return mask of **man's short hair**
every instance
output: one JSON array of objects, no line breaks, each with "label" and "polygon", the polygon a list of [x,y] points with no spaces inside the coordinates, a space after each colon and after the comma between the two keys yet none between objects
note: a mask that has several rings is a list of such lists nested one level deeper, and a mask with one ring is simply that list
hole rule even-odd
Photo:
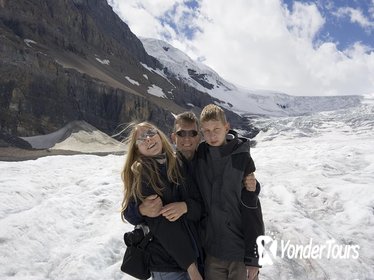
[{"label": "man's short hair", "polygon": [[177,115],[174,122],[174,132],[176,129],[176,125],[182,123],[180,122],[191,124],[196,124],[197,128],[199,128],[199,121],[195,114],[193,112],[189,111],[188,111]]},{"label": "man's short hair", "polygon": [[206,106],[205,106],[202,111],[200,117],[200,123],[209,121],[213,120],[216,121],[220,121],[224,124],[228,123],[227,122],[224,110],[218,106],[214,104],[210,104]]}]

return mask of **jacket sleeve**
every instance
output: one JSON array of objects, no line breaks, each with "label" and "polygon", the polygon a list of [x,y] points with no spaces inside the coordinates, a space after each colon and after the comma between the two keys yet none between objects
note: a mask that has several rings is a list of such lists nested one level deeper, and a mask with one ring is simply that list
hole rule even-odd
[{"label": "jacket sleeve", "polygon": [[247,157],[245,170],[244,174],[247,175],[256,171],[255,163],[254,162],[250,154],[250,152],[248,152]]},{"label": "jacket sleeve", "polygon": [[155,218],[144,217],[146,222],[154,236],[159,241],[162,246],[168,253],[177,263],[179,266],[185,270],[193,263],[197,260],[197,254],[194,249],[190,236],[185,226],[184,227],[183,219],[179,219],[173,222],[168,221],[165,217],[159,216]]},{"label": "jacket sleeve", "polygon": [[185,182],[186,184],[185,188],[184,188],[186,191],[184,199],[187,205],[187,209],[186,218],[191,221],[197,222],[201,219],[203,202],[201,194],[199,189],[195,180],[194,174],[192,174],[193,170],[192,168],[189,168],[188,171],[185,176],[186,178]]},{"label": "jacket sleeve", "polygon": [[129,204],[125,210],[122,213],[125,219],[130,223],[134,225],[136,225],[140,224],[144,222],[144,218],[143,217],[140,213],[138,207],[139,205],[133,200],[132,199],[129,203]]},{"label": "jacket sleeve", "polygon": [[[137,203],[134,198],[132,198],[129,203],[127,207],[122,213],[125,219],[130,223],[134,225],[140,224],[144,222],[144,218],[139,211],[139,199]],[[145,197],[156,193],[149,185],[145,183],[143,178],[142,183],[142,193]]]},{"label": "jacket sleeve", "polygon": [[[250,209],[253,208],[257,208],[258,195],[259,195],[261,188],[260,184],[256,179],[256,189],[254,192],[246,190],[244,184],[241,196],[241,202],[242,206],[243,206]],[[244,177],[256,171],[256,168],[253,160],[249,152],[246,156],[246,163],[244,173]]]},{"label": "jacket sleeve", "polygon": [[[259,267],[258,261],[259,259],[257,246],[256,241],[257,237],[264,234],[264,225],[263,221],[261,205],[260,201],[258,197],[261,189],[260,183],[256,179],[256,190],[253,192],[247,191],[244,186],[242,191],[241,198],[241,210],[242,216],[245,246],[245,254],[244,261],[247,266],[254,266]],[[245,176],[256,171],[256,168],[253,159],[248,152],[247,163],[245,169],[244,176]]]},{"label": "jacket sleeve", "polygon": [[255,266],[259,267],[258,261],[259,257],[258,254],[258,250],[256,242],[257,237],[264,234],[265,231],[260,200],[258,200],[258,207],[255,209],[242,209],[242,215],[244,236],[245,246],[245,256],[244,261],[247,266]]},{"label": "jacket sleeve", "polygon": [[[185,228],[183,217],[173,222],[171,222],[161,215],[160,216],[152,218],[151,217],[143,216],[144,219],[154,236],[168,253],[177,263],[179,266],[185,270],[193,263],[197,260],[197,253],[195,252],[191,238],[186,227]],[[146,190],[146,196],[150,195],[155,194],[150,191],[151,188],[145,184],[141,188]]]},{"label": "jacket sleeve", "polygon": [[256,179],[256,189],[253,193],[253,191],[248,191],[243,185],[243,187],[241,195],[241,203],[244,208],[252,209],[256,209],[258,206],[258,197],[260,190],[260,184]]}]

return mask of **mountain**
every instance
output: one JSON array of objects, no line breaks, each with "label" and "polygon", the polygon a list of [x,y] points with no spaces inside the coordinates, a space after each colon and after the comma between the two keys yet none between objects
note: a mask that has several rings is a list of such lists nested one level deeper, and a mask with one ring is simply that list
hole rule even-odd
[{"label": "mountain", "polygon": [[[199,90],[165,72],[161,63],[146,52],[141,42],[115,13],[105,0],[19,0],[17,1],[0,1],[0,131],[4,134],[21,137],[49,134],[76,120],[82,120],[110,135],[117,131],[120,125],[136,120],[150,120],[166,132],[170,131],[174,119],[173,115],[189,109],[192,103],[194,112],[199,113],[202,107],[217,100],[206,93]],[[229,120],[235,125],[250,131],[251,127],[247,124],[246,119],[228,110]]]},{"label": "mountain", "polygon": [[161,62],[166,72],[173,76],[177,79],[186,83],[200,91],[205,92],[214,98],[218,99],[221,106],[233,111],[243,116],[254,115],[283,116],[294,116],[308,114],[316,112],[327,111],[348,108],[360,104],[362,97],[358,96],[311,96],[307,97],[303,96],[292,96],[274,91],[248,90],[228,82],[218,75],[214,70],[203,64],[193,60],[184,53],[165,42],[160,40],[149,38],[140,38],[148,54],[152,55]]},{"label": "mountain", "polygon": [[321,111],[345,108],[359,104],[361,100],[359,96],[329,97],[298,97],[276,92],[244,89],[226,81],[204,64],[194,61],[181,51],[162,41],[136,37],[129,28],[114,12],[105,0],[60,0],[51,2],[47,0],[20,0],[16,1],[0,1],[0,130],[3,143],[17,143],[17,146],[26,146],[18,137],[28,137],[53,133],[73,121],[84,121],[109,135],[116,134],[122,125],[137,120],[148,120],[156,124],[166,133],[170,132],[175,114],[192,109],[197,115],[206,104],[215,103],[223,107],[233,128],[240,130],[245,136],[253,137],[259,132],[247,121],[253,115],[288,116],[305,114]]}]

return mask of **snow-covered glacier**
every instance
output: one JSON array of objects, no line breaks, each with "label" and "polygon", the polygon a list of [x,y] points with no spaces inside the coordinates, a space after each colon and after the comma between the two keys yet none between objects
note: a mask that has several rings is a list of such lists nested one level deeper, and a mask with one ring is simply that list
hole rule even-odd
[{"label": "snow-covered glacier", "polygon": [[[261,279],[374,279],[374,255],[372,244],[374,244],[374,199],[373,193],[374,183],[374,105],[369,103],[348,109],[319,113],[308,116],[254,119],[254,123],[263,130],[256,136],[257,145],[251,152],[256,163],[258,180],[262,183],[261,199],[267,235],[278,242],[278,252],[272,265],[263,266]],[[297,247],[306,249],[309,244],[321,253],[313,256],[306,254],[295,258],[293,250]],[[358,259],[353,251],[358,248]]]},{"label": "snow-covered glacier", "polygon": [[[351,108],[296,117],[252,118],[252,122],[263,130],[255,138],[257,144],[251,151],[257,167],[256,176],[262,185],[261,200],[267,235],[278,242],[277,254],[271,257],[273,264],[264,265],[261,271],[261,279],[374,279],[374,198],[373,194],[374,180],[374,103],[365,103]],[[124,156],[111,155],[102,157],[91,155],[53,156],[19,162],[0,162],[0,279],[32,280],[53,279],[133,279],[120,271],[120,264],[125,249],[122,238],[124,232],[132,229],[132,225],[121,223],[119,211],[122,195],[120,172],[124,162]],[[292,246],[326,246],[326,250],[315,258],[298,258],[292,255]],[[358,256],[352,251],[348,254],[328,253],[327,248],[330,244],[333,251],[342,248],[358,248]]]},{"label": "snow-covered glacier", "polygon": [[[293,96],[280,92],[272,90],[247,89],[229,82],[223,78],[211,68],[201,62],[195,61],[186,54],[164,41],[150,38],[141,38],[143,44],[148,54],[152,55],[160,61],[164,68],[155,70],[162,76],[171,75],[197,89],[197,90],[205,92],[217,99],[216,103],[220,106],[244,116],[249,115],[280,116],[293,116],[347,108],[358,105],[361,101],[362,97],[358,95],[342,96]],[[194,106],[191,102],[185,106]],[[248,64],[248,68],[252,67]]]}]

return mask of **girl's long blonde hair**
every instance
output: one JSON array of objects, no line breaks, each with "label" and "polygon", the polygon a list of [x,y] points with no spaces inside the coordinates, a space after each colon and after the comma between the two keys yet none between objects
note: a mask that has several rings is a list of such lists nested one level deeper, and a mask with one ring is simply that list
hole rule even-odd
[{"label": "girl's long blonde hair", "polygon": [[155,128],[161,139],[162,145],[162,152],[165,153],[167,164],[167,177],[168,181],[177,184],[180,182],[181,175],[177,158],[172,147],[165,134],[149,122],[143,122],[139,123],[132,123],[127,127],[132,129],[126,141],[128,149],[127,155],[124,167],[121,173],[121,175],[124,185],[124,195],[121,212],[123,212],[127,207],[131,198],[132,198],[136,201],[143,201],[145,198],[142,193],[142,182],[148,183],[155,191],[158,195],[162,196],[163,182],[162,178],[160,178],[158,167],[156,160],[151,157],[141,155],[136,144],[137,136],[137,132],[140,127],[151,128],[149,129]]}]

